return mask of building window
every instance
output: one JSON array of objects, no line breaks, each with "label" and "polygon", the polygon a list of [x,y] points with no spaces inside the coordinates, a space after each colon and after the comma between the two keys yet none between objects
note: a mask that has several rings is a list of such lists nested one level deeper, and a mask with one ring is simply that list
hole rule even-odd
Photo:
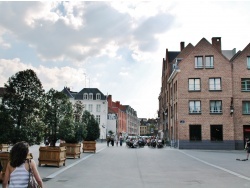
[{"label": "building window", "polygon": [[189,113],[201,113],[201,109],[200,106],[201,108],[200,101],[189,101]]},{"label": "building window", "polygon": [[210,113],[216,113],[214,114],[218,113],[222,113],[222,101],[218,101],[212,100],[214,101],[210,101]]},{"label": "building window", "polygon": [[93,100],[93,94],[91,92],[89,95],[89,100]]},{"label": "building window", "polygon": [[223,134],[222,125],[211,125],[210,128],[211,137],[211,141],[223,141]]},{"label": "building window", "polygon": [[86,93],[83,94],[83,99],[86,100],[88,99],[88,94]]},{"label": "building window", "polygon": [[203,68],[203,57],[201,56],[196,56],[195,59],[195,68]]},{"label": "building window", "polygon": [[214,57],[212,56],[206,56],[205,59],[205,67],[208,68],[214,68]]},{"label": "building window", "polygon": [[217,91],[221,90],[221,78],[210,78],[209,81],[209,90],[212,91]]},{"label": "building window", "polygon": [[93,104],[89,104],[89,112],[92,112],[93,110]]},{"label": "building window", "polygon": [[201,125],[191,125],[189,126],[190,136],[190,141],[201,141]]},{"label": "building window", "polygon": [[247,57],[247,68],[250,69],[250,57]]},{"label": "building window", "polygon": [[96,115],[96,120],[100,126],[100,115]]},{"label": "building window", "polygon": [[199,78],[195,78],[193,79],[189,79],[189,91],[200,91],[200,79]]},{"label": "building window", "polygon": [[250,78],[242,78],[241,81],[241,91],[250,91]]},{"label": "building window", "polygon": [[242,114],[246,114],[250,115],[250,101],[243,101],[242,104]]},{"label": "building window", "polygon": [[96,94],[96,99],[99,100],[101,99],[101,95],[99,94],[100,93]]},{"label": "building window", "polygon": [[96,106],[96,112],[101,112],[101,106],[102,105],[98,104]]}]

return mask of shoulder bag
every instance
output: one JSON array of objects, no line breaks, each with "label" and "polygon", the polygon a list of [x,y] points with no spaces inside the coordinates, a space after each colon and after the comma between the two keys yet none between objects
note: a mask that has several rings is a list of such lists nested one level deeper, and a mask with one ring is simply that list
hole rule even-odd
[{"label": "shoulder bag", "polygon": [[28,160],[29,168],[29,176],[28,187],[26,188],[40,188],[39,184],[37,183],[31,169],[30,164],[30,160]]}]

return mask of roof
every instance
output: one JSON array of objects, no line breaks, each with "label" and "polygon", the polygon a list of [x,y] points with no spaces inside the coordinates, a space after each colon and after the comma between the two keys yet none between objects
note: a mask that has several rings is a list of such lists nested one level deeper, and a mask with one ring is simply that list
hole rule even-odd
[{"label": "roof", "polygon": [[82,100],[83,98],[83,94],[91,94],[89,93],[93,94],[93,100],[96,100],[96,94],[100,94],[101,96],[101,100],[106,100],[106,97],[99,89],[95,88],[83,88],[80,92],[76,92],[70,91],[70,88],[64,87],[65,88],[61,91],[65,94],[70,98],[73,98],[77,100]]}]

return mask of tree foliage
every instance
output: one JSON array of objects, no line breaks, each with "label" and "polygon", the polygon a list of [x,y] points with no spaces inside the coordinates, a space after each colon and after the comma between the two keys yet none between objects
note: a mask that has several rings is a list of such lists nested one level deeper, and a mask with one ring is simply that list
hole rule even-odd
[{"label": "tree foliage", "polygon": [[87,134],[85,139],[83,140],[88,141],[94,141],[100,137],[100,133],[99,124],[96,120],[94,116],[95,115],[89,114],[91,113],[85,110],[82,117],[84,124],[85,122]]},{"label": "tree foliage", "polygon": [[71,124],[71,117],[73,113],[72,105],[67,96],[61,92],[57,91],[53,89],[50,89],[46,94],[45,107],[46,111],[44,121],[46,125],[46,127],[45,134],[49,141],[51,146],[55,146],[56,145],[56,141],[61,138],[60,137],[59,132],[58,132],[61,125],[62,124],[70,122]]},{"label": "tree foliage", "polygon": [[43,103],[44,91],[41,83],[36,74],[33,70],[28,69],[23,71],[17,72],[16,74],[9,78],[7,83],[5,84],[6,92],[3,97],[2,104],[0,112],[0,117],[1,121],[0,128],[1,131],[0,140],[3,143],[15,143],[19,141],[26,141],[31,145],[36,144],[41,142],[43,137],[43,131],[44,124],[41,120],[43,113]]}]

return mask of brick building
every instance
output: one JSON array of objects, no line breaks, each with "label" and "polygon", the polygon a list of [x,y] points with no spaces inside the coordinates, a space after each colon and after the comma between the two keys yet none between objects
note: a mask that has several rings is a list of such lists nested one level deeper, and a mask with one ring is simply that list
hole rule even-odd
[{"label": "brick building", "polygon": [[162,85],[159,97],[159,128],[163,133],[163,137],[174,145],[181,149],[242,149],[244,146],[244,138],[250,135],[250,70],[250,48],[249,44],[243,51],[236,52],[236,49],[230,50],[221,50],[221,37],[212,37],[212,44],[203,38],[194,46],[189,43],[186,47],[184,42],[180,42],[180,51],[169,51],[166,48],[166,56],[163,60],[162,69]]},{"label": "brick building", "polygon": [[108,108],[111,109],[112,109],[112,111],[116,113],[117,119],[117,132],[118,134],[122,133],[123,136],[134,135],[138,135],[139,133],[139,120],[137,116],[137,112],[132,108],[128,105],[123,105],[118,101],[114,102],[113,100],[112,102],[112,95],[108,95],[107,99],[108,103]]}]

